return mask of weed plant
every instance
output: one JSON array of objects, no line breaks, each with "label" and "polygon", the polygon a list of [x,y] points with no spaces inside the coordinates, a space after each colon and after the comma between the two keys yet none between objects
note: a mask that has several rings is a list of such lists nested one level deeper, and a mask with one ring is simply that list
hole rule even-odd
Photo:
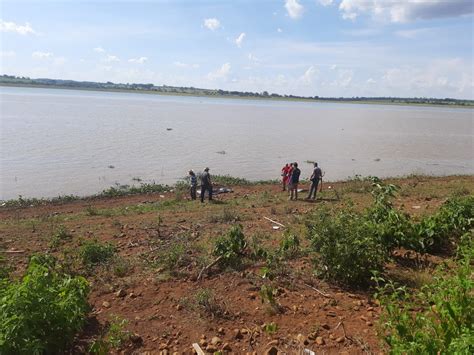
[{"label": "weed plant", "polygon": [[243,231],[241,225],[236,225],[231,228],[227,235],[219,237],[216,241],[214,247],[213,251],[213,255],[220,258],[220,265],[226,267],[237,267],[241,265],[242,260],[242,256],[247,245]]},{"label": "weed plant", "polygon": [[41,354],[46,353],[53,354],[63,352],[72,341],[76,333],[81,329],[84,324],[89,307],[87,300],[89,289],[88,282],[81,276],[72,277],[62,273],[52,257],[33,256],[30,260],[26,273],[21,280],[12,281],[0,280],[0,354]]}]

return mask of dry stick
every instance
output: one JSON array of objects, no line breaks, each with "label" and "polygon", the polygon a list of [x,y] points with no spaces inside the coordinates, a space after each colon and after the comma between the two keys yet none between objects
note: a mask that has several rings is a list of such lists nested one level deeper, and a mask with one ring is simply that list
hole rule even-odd
[{"label": "dry stick", "polygon": [[7,251],[2,251],[2,252],[10,254],[16,254],[23,253],[26,251],[24,250],[5,250]]},{"label": "dry stick", "polygon": [[338,327],[341,326],[342,326],[343,332],[345,338],[352,342],[353,340],[352,338],[347,336],[345,328],[343,321],[340,321],[334,329],[337,330]]},{"label": "dry stick", "polygon": [[197,343],[193,343],[192,345],[194,349],[198,355],[205,355],[204,351],[203,351]]},{"label": "dry stick", "polygon": [[325,294],[325,293],[310,285],[305,283],[304,285],[310,288],[318,293],[324,297],[328,298],[332,298],[333,297],[328,294]]},{"label": "dry stick", "polygon": [[199,274],[197,278],[197,280],[198,282],[201,278],[204,272],[208,270],[219,262],[222,258],[222,256],[220,256],[216,259],[210,264],[204,267]]},{"label": "dry stick", "polygon": [[264,216],[264,220],[265,219],[269,221],[282,227],[286,227],[284,225],[267,217]]}]

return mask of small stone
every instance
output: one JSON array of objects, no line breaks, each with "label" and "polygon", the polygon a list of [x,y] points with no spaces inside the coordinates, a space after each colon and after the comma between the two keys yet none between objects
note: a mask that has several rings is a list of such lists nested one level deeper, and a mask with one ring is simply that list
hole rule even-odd
[{"label": "small stone", "polygon": [[323,324],[320,326],[324,329],[329,330],[330,328],[330,326],[326,323],[324,324]]},{"label": "small stone", "polygon": [[234,338],[237,339],[242,339],[243,337],[243,336],[240,330],[238,329],[234,329]]},{"label": "small stone", "polygon": [[211,344],[214,345],[218,345],[222,343],[222,341],[219,337],[215,336],[211,339]]},{"label": "small stone", "polygon": [[268,355],[278,355],[278,348],[277,348],[274,346],[271,347],[265,351],[265,354]]},{"label": "small stone", "polygon": [[142,343],[143,341],[142,337],[141,337],[137,334],[132,334],[130,337],[130,338],[132,342],[137,344],[138,343]]},{"label": "small stone", "polygon": [[214,353],[218,351],[218,348],[214,345],[210,345],[212,344],[208,345],[206,348],[206,351],[210,353]]},{"label": "small stone", "polygon": [[345,337],[344,339],[344,337],[339,337],[334,340],[338,343],[340,343],[344,342]]},{"label": "small stone", "polygon": [[137,297],[138,296],[134,293],[132,292],[128,295],[130,296],[128,297],[133,299]]},{"label": "small stone", "polygon": [[176,310],[178,310],[178,311],[182,309],[182,307],[179,303],[177,306],[176,304]]},{"label": "small stone", "polygon": [[232,349],[229,343],[224,343],[223,348],[222,346],[222,350],[227,351],[231,351]]},{"label": "small stone", "polygon": [[200,339],[199,343],[202,347],[206,347],[208,344],[208,342],[204,339]]},{"label": "small stone", "polygon": [[368,320],[368,318],[364,316],[360,316],[360,319],[363,321],[367,322]]},{"label": "small stone", "polygon": [[159,348],[159,350],[163,350],[167,349],[168,345],[169,344],[164,343],[160,343]]},{"label": "small stone", "polygon": [[110,303],[108,301],[104,301],[102,304],[102,306],[106,308],[110,308]]},{"label": "small stone", "polygon": [[248,330],[245,328],[243,328],[240,330],[241,334],[245,334],[244,335],[248,333]]},{"label": "small stone", "polygon": [[324,340],[321,336],[317,336],[315,341],[317,345],[321,345],[320,346],[325,344]]},{"label": "small stone", "polygon": [[116,297],[120,297],[121,298],[126,296],[126,291],[122,289],[120,289],[116,292],[115,296],[116,294]]},{"label": "small stone", "polygon": [[327,315],[331,317],[335,317],[338,315],[334,312],[332,311],[328,311],[330,312],[327,312]]},{"label": "small stone", "polygon": [[220,327],[219,329],[218,327],[218,333],[220,334],[224,334],[225,332],[224,328]]},{"label": "small stone", "polygon": [[367,321],[366,324],[368,326],[373,326],[373,323],[371,321]]}]

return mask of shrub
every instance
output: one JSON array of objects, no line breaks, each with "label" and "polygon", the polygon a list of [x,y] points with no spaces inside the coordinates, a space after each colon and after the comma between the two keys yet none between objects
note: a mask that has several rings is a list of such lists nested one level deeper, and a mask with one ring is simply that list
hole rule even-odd
[{"label": "shrub", "polygon": [[468,242],[460,247],[458,265],[454,272],[440,268],[436,272],[433,283],[425,286],[414,295],[410,295],[405,287],[397,287],[391,283],[379,288],[377,297],[385,308],[381,318],[381,324],[384,331],[383,338],[390,347],[393,354],[474,354],[474,299],[472,293],[474,286],[474,273],[472,267],[474,244],[471,234],[464,239]]},{"label": "shrub", "polygon": [[240,265],[242,257],[243,252],[247,245],[242,229],[242,225],[236,225],[231,228],[227,235],[219,237],[216,241],[213,251],[213,255],[220,258],[220,264],[226,266],[236,266]]},{"label": "shrub", "polygon": [[113,257],[115,253],[115,249],[113,245],[109,244],[102,244],[96,240],[92,240],[84,243],[81,247],[79,251],[80,257],[82,261],[82,264],[88,268],[91,268],[99,264],[105,263]]},{"label": "shrub", "polygon": [[60,246],[63,242],[69,239],[71,239],[71,235],[63,225],[60,225],[52,237],[52,238],[50,242],[50,247],[52,248],[56,248]]},{"label": "shrub", "polygon": [[451,240],[456,240],[464,233],[474,226],[474,196],[451,198],[442,205],[438,212],[433,215],[423,218],[419,223],[414,225],[414,239],[418,242],[408,246],[416,250],[421,251],[436,252],[440,251],[448,245]]},{"label": "shrub", "polygon": [[279,252],[284,256],[290,258],[296,257],[300,252],[300,241],[298,237],[298,236],[289,233],[285,233],[283,238],[280,243],[280,247]]},{"label": "shrub", "polygon": [[0,287],[0,353],[4,354],[21,353],[31,354],[48,353],[58,353],[66,349],[73,339],[75,334],[82,328],[89,308],[87,301],[87,296],[89,289],[87,281],[82,277],[72,277],[58,271],[54,259],[47,257],[32,257],[25,275],[21,280],[6,283]]},{"label": "shrub", "polygon": [[360,286],[368,283],[373,271],[381,271],[387,255],[378,238],[374,237],[373,231],[369,228],[363,215],[352,212],[343,211],[334,216],[329,215],[328,211],[322,211],[315,215],[309,226],[309,234],[312,246],[319,254],[316,258],[317,271],[322,276],[350,286]]}]

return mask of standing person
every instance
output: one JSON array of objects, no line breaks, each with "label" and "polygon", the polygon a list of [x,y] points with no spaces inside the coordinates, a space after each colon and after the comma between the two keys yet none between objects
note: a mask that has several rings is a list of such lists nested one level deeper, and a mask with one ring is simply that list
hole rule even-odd
[{"label": "standing person", "polygon": [[288,175],[290,167],[289,163],[288,163],[282,168],[281,172],[282,171],[281,175],[282,177],[282,190],[285,191],[286,191],[286,186],[288,183]]},{"label": "standing person", "polygon": [[286,184],[288,187],[288,191],[290,191],[291,180],[291,176],[293,171],[293,163],[289,163],[289,166],[287,172]]},{"label": "standing person", "polygon": [[201,202],[202,204],[204,201],[204,197],[206,189],[208,192],[210,202],[212,199],[212,185],[211,178],[209,173],[209,169],[207,166],[204,170],[203,174],[201,176],[201,192],[200,196]]},{"label": "standing person", "polygon": [[298,167],[298,163],[296,162],[294,163],[293,164],[293,168],[290,179],[290,183],[289,187],[290,193],[290,200],[293,200],[293,196],[295,201],[298,199],[298,185],[301,172],[299,168]]},{"label": "standing person", "polygon": [[193,170],[191,170],[189,171],[190,181],[190,192],[191,198],[192,200],[196,200],[197,196],[196,197],[197,183],[197,178]]},{"label": "standing person", "polygon": [[318,185],[322,178],[322,174],[321,170],[318,166],[318,162],[315,162],[313,172],[310,178],[311,184],[308,197],[305,199],[311,199],[315,200],[317,191]]}]

